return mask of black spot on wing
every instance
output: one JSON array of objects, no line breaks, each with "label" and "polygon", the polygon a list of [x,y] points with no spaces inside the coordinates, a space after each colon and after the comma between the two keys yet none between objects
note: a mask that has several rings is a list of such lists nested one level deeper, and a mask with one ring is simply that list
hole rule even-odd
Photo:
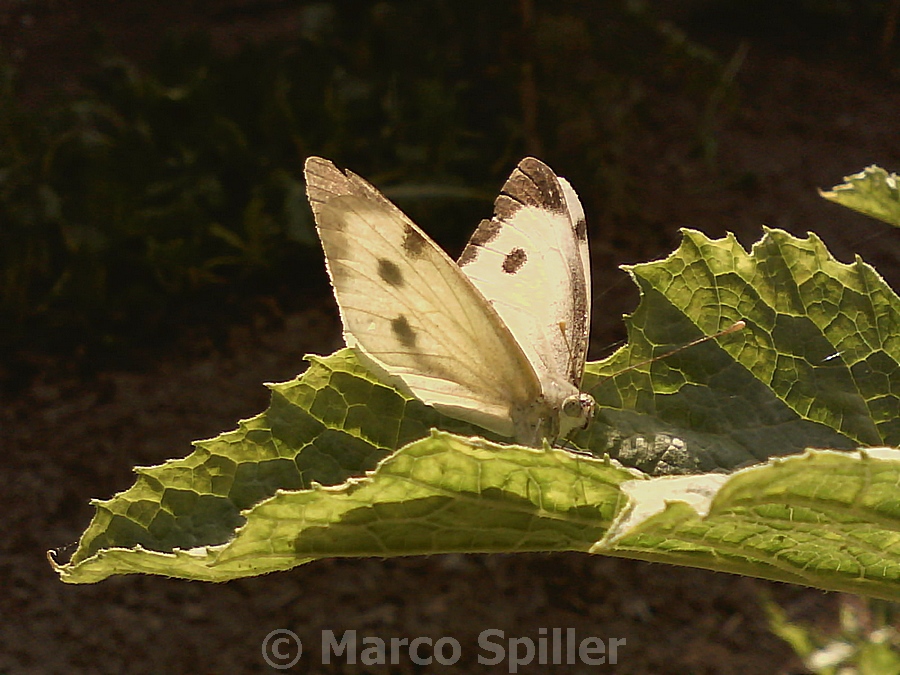
[{"label": "black spot on wing", "polygon": [[502,266],[503,271],[508,274],[515,274],[522,268],[527,261],[527,253],[522,249],[517,247],[505,256]]},{"label": "black spot on wing", "polygon": [[403,346],[410,349],[414,348],[416,344],[416,333],[412,328],[404,315],[400,315],[396,318],[391,320],[391,328],[394,335]]},{"label": "black spot on wing", "polygon": [[392,286],[397,287],[404,285],[404,280],[403,275],[398,265],[392,261],[384,258],[378,258],[378,272],[379,276],[383,281]]},{"label": "black spot on wing", "polygon": [[405,228],[402,246],[405,252],[412,258],[420,258],[428,244],[422,234],[418,232],[407,224]]}]

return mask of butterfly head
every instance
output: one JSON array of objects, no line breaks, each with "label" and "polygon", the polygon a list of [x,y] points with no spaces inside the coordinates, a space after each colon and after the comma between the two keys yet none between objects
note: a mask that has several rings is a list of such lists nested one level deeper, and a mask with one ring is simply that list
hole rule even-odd
[{"label": "butterfly head", "polygon": [[593,417],[596,404],[592,396],[585,393],[580,392],[567,397],[563,402],[559,412],[558,429],[560,438],[566,438],[573,432],[587,427]]}]

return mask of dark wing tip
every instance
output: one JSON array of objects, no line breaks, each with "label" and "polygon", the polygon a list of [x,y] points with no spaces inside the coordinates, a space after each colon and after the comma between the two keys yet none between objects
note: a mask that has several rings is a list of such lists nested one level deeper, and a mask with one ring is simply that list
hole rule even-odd
[{"label": "dark wing tip", "polygon": [[[543,162],[533,157],[527,157],[521,160],[503,187],[500,196],[506,196],[522,205],[543,208],[558,212],[563,212],[565,208],[565,200],[559,179],[555,173]],[[516,209],[505,203],[497,215],[501,217],[514,213]]]},{"label": "dark wing tip", "polygon": [[321,166],[330,167],[335,167],[332,161],[316,156],[311,156],[306,159],[304,166],[304,171],[312,171]]},{"label": "dark wing tip", "polygon": [[304,166],[304,174],[307,184],[333,183],[336,180],[346,179],[344,173],[336,167],[334,163],[321,157],[311,156],[306,159]]},{"label": "dark wing tip", "polygon": [[304,174],[307,196],[314,210],[317,209],[318,204],[325,202],[328,198],[343,193],[342,184],[346,183],[346,177],[331,161],[311,155],[304,163]]},{"label": "dark wing tip", "polygon": [[377,190],[362,179],[351,172],[339,169],[332,161],[316,156],[311,156],[305,161],[304,172],[307,196],[314,210],[323,204],[337,197],[352,195],[367,199],[384,199]]},{"label": "dark wing tip", "polygon": [[551,174],[555,175],[553,171],[549,167],[549,166],[537,158],[529,156],[522,159],[517,166],[522,172],[528,174],[540,172],[548,172]]},{"label": "dark wing tip", "polygon": [[304,173],[307,197],[314,212],[317,216],[325,204],[336,198],[345,197],[355,197],[368,202],[373,202],[398,214],[404,219],[409,220],[396,207],[373,186],[364,179],[348,170],[341,170],[332,161],[316,156],[311,156],[306,159],[304,166]]}]

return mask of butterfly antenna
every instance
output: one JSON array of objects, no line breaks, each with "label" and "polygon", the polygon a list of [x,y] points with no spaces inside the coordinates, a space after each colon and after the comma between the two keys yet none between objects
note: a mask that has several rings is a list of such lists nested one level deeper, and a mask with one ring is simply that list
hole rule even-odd
[{"label": "butterfly antenna", "polygon": [[566,346],[569,356],[570,361],[573,357],[573,351],[566,332],[567,326],[567,322],[564,320],[560,320],[557,324],[561,334],[563,340]]},{"label": "butterfly antenna", "polygon": [[652,357],[638,363],[630,365],[614,375],[609,377],[614,377],[623,373],[636,369],[653,362],[667,358],[681,351],[692,347],[707,341],[716,339],[723,336],[739,331],[746,327],[746,322],[740,319],[729,327],[714,334],[703,336],[669,351],[661,355]]}]

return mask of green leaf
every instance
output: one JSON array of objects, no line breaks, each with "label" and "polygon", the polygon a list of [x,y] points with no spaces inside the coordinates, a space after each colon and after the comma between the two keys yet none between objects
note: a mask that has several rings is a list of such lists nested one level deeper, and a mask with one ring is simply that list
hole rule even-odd
[{"label": "green leaf", "polygon": [[140,547],[151,550],[166,551],[226,543],[244,519],[240,512],[272,496],[279,489],[299,490],[315,484],[331,486],[365,474],[394,449],[428,435],[429,428],[436,427],[473,433],[476,428],[450,419],[379,382],[360,365],[353,351],[346,349],[326,358],[310,357],[311,367],[294,381],[269,385],[272,393],[268,411],[240,423],[238,429],[208,440],[194,442],[195,450],[185,458],[153,467],[138,467],[136,484],[108,501],[94,501],[97,512],[69,563],[74,565],[103,549]]},{"label": "green leaf", "polygon": [[718,474],[658,478],[623,484],[623,491],[630,496],[629,507],[604,540],[595,545],[592,552],[700,567],[898,600],[900,594],[900,478],[900,449],[882,448],[852,453],[818,450],[744,469],[729,476]]},{"label": "green leaf", "polygon": [[900,504],[896,487],[900,478],[900,451],[889,449],[854,454],[816,451],[743,470],[729,477],[722,474],[650,478],[608,462],[558,449],[543,450],[499,445],[436,431],[385,459],[372,473],[337,486],[279,491],[241,514],[246,520],[228,543],[162,552],[141,548],[104,548],[77,563],[57,567],[64,581],[76,583],[96,582],[112,574],[140,572],[216,581],[283,570],[324,556],[387,556],[449,552],[584,551],[727,571],[900,600]]},{"label": "green leaf", "polygon": [[[574,440],[597,454],[604,452],[648,473],[690,473],[726,470],[814,447],[838,449],[900,444],[900,301],[874,269],[859,260],[848,266],[835,260],[815,234],[801,240],[779,230],[769,230],[748,254],[732,235],[714,241],[697,232],[685,230],[682,244],[668,259],[627,268],[641,291],[641,304],[628,321],[628,344],[604,362],[587,364],[583,386],[602,405],[600,417],[610,426],[599,424]],[[680,345],[727,328],[741,318],[748,325],[742,330],[628,371],[629,365],[663,354]]]},{"label": "green leaf", "polygon": [[[573,550],[689,565],[893,598],[900,597],[900,452],[888,449],[843,453],[858,446],[900,445],[900,301],[869,265],[837,263],[814,235],[802,240],[772,229],[748,253],[731,236],[717,241],[687,230],[680,248],[665,260],[628,268],[641,290],[641,304],[628,321],[629,344],[604,362],[588,364],[584,384],[600,404],[597,422],[573,441],[580,450],[523,448],[465,436],[485,435],[482,430],[446,417],[376,379],[347,349],[325,358],[312,357],[310,369],[293,381],[272,386],[269,409],[214,439],[198,442],[189,457],[139,471],[134,487],[97,505],[97,513],[68,564],[53,563],[65,582],[87,583],[120,573],[145,572],[195,579],[222,580],[286,569],[320,557],[402,555],[464,551]],[[747,328],[666,356],[671,349],[727,327],[742,318]]]},{"label": "green leaf", "polygon": [[896,227],[900,227],[900,188],[898,188],[898,178],[896,174],[889,174],[884,169],[873,165],[856,174],[844,178],[845,183],[834,187],[831,191],[820,191],[820,195],[829,200],[885,222]]},{"label": "green leaf", "polygon": [[220,580],[290,568],[316,558],[335,556],[381,556],[458,551],[588,550],[606,531],[624,500],[618,486],[639,474],[607,462],[557,449],[544,451],[435,432],[384,459],[373,473],[328,487],[315,483],[307,490],[276,490],[272,496],[240,514],[245,521],[227,544],[153,551],[132,547],[103,547],[87,557],[58,568],[64,581],[76,583],[94,582],[114,573],[150,572],[195,579]]}]

